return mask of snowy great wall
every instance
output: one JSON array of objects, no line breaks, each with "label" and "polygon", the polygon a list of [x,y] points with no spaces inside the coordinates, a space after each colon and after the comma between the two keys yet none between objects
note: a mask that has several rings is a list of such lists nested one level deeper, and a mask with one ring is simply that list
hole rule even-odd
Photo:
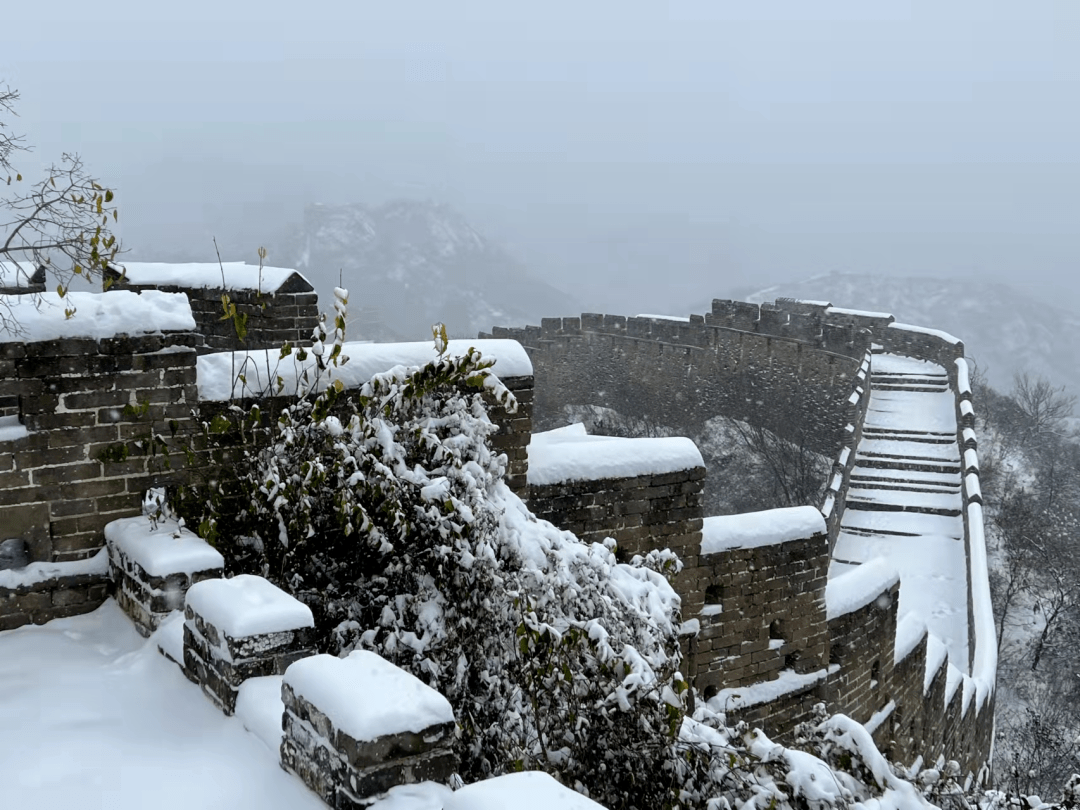
[{"label": "snowy great wall", "polygon": [[[833,308],[825,302],[782,301],[762,306],[716,300],[711,313],[686,319],[591,316],[545,320],[539,328],[495,329],[475,342],[520,401],[518,413],[492,412],[501,429],[493,442],[509,459],[508,482],[539,516],[588,540],[614,537],[625,555],[671,547],[684,561],[675,585],[681,597],[687,673],[710,704],[783,740],[819,701],[865,725],[890,759],[907,763],[957,760],[968,774],[983,771],[991,753],[996,662],[971,396],[962,342],[941,332],[893,323],[892,316]],[[162,469],[157,458],[124,453],[125,443],[145,437],[150,422],[188,431],[197,416],[209,416],[234,394],[235,362],[228,325],[219,320],[222,279],[217,267],[130,265],[127,280],[105,294],[75,294],[76,319],[30,303],[34,283],[2,291],[23,332],[0,346],[0,630],[90,612],[112,594],[145,634],[174,616],[173,644],[162,647],[226,712],[235,709],[238,691],[247,677],[292,671],[298,684],[322,667],[331,685],[341,680],[328,661],[298,671],[309,619],[281,593],[257,598],[277,606],[277,624],[231,611],[209,546],[171,560],[121,530],[140,512],[147,489],[184,482],[183,468]],[[835,459],[823,503],[743,515],[703,515],[703,458],[689,438],[621,439],[587,436],[579,426],[554,429],[566,404],[601,405],[631,416],[649,416],[693,436],[707,419],[723,414],[767,427]],[[228,293],[250,320],[245,350],[306,339],[318,305],[310,284],[290,270],[225,265]],[[343,382],[354,386],[393,365],[430,359],[430,344],[350,344]],[[446,768],[442,730],[422,753],[423,773],[438,775]],[[293,717],[317,717],[328,737],[345,733],[292,693]],[[296,741],[290,767],[310,784],[321,779]],[[425,697],[433,729],[449,722],[436,696]],[[180,614],[188,588],[201,595]]]}]

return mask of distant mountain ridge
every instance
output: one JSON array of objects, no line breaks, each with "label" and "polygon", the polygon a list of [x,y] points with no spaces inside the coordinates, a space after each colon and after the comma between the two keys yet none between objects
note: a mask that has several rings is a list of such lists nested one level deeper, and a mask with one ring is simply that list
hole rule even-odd
[{"label": "distant mountain ridge", "polygon": [[471,337],[495,324],[539,323],[539,318],[553,313],[574,312],[577,305],[570,296],[528,274],[507,252],[472,227],[461,214],[446,205],[400,199],[383,205],[310,205],[305,209],[303,221],[273,251],[275,261],[302,271],[320,291],[338,284],[339,273],[353,300],[350,309],[381,312],[380,334],[364,335],[364,323],[356,323],[362,333],[353,337],[423,339],[429,337],[431,323],[444,322],[452,335]]},{"label": "distant mountain ridge", "polygon": [[1055,385],[1064,385],[1073,393],[1080,393],[1080,317],[1076,313],[1038,301],[1014,286],[968,279],[948,279],[925,277],[900,277],[840,273],[817,276],[803,281],[778,284],[747,295],[732,296],[758,303],[782,297],[829,301],[833,306],[890,313],[900,322],[944,330],[963,340],[967,356],[973,357],[995,387],[1009,389],[1014,372],[1026,371],[1048,377]]}]

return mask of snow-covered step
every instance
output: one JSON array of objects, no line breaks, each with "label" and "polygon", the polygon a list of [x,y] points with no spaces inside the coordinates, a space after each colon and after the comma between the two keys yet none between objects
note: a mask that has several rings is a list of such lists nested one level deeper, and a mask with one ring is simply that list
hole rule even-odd
[{"label": "snow-covered step", "polygon": [[927,382],[923,383],[919,382],[893,382],[874,380],[872,386],[874,390],[885,391],[899,391],[926,392],[933,393],[948,391],[948,381],[940,383]]},{"label": "snow-covered step", "polygon": [[891,427],[868,425],[864,425],[864,436],[871,437],[869,434],[885,434],[898,436],[905,436],[920,437],[924,436],[940,438],[945,438],[954,441],[957,439],[954,431],[933,431],[918,429],[906,429]]},{"label": "snow-covered step", "polygon": [[896,470],[906,472],[922,472],[942,474],[959,473],[961,468],[959,462],[936,461],[930,460],[905,459],[893,457],[869,457],[857,456],[858,464],[863,467],[875,467],[885,470]]},{"label": "snow-covered step", "polygon": [[946,370],[940,365],[932,362],[903,356],[875,352],[871,362],[871,369],[873,374],[904,374],[927,375],[942,375],[947,374]]},{"label": "snow-covered step", "polygon": [[917,492],[875,488],[877,489],[853,488],[848,491],[846,503],[848,509],[902,512],[915,512],[955,517],[961,514],[962,500],[957,492]]},{"label": "snow-covered step", "polygon": [[864,427],[904,431],[918,431],[924,433],[956,433],[956,418],[955,403],[950,393],[925,393],[905,391],[873,391],[868,405]]},{"label": "snow-covered step", "polygon": [[872,428],[864,428],[863,435],[864,439],[871,439],[891,441],[895,440],[908,441],[926,444],[956,444],[956,436],[939,433],[930,433],[907,430],[900,430],[870,427]]},{"label": "snow-covered step", "polygon": [[903,471],[874,467],[866,467],[857,464],[853,469],[851,475],[851,482],[871,479],[886,482],[891,482],[909,484],[921,484],[929,486],[954,486],[958,488],[961,484],[961,476],[958,471],[952,473],[926,472],[914,470]]},{"label": "snow-covered step", "polygon": [[960,484],[941,484],[937,485],[915,482],[910,482],[888,478],[860,477],[862,478],[850,478],[850,484],[852,489],[878,490],[900,492],[959,495],[961,491]]},{"label": "snow-covered step", "polygon": [[883,372],[875,370],[871,372],[872,379],[890,381],[913,381],[920,382],[924,381],[937,382],[948,380],[948,375],[944,372],[937,373],[933,372],[923,373],[899,373]]},{"label": "snow-covered step", "polygon": [[931,536],[950,537],[959,541],[963,536],[963,518],[912,512],[896,512],[853,510],[845,510],[841,528],[845,531],[856,531],[860,533],[905,536]]},{"label": "snow-covered step", "polygon": [[959,462],[960,458],[959,451],[955,441],[950,445],[931,444],[897,439],[886,440],[869,438],[864,438],[859,444],[857,450],[857,456],[872,457],[889,457],[904,460]]}]

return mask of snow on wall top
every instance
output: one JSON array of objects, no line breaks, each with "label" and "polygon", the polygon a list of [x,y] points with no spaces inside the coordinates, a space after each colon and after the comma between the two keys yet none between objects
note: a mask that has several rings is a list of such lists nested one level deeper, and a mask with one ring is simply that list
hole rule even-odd
[{"label": "snow on wall top", "polygon": [[885,319],[890,319],[893,317],[891,313],[867,311],[835,307],[830,306],[826,312],[830,314],[836,314],[856,316]]},{"label": "snow on wall top", "polygon": [[32,262],[7,260],[0,262],[0,286],[9,288],[28,289],[32,286],[32,279],[39,270]]},{"label": "snow on wall top", "polygon": [[706,517],[703,522],[701,554],[711,554],[737,548],[750,548],[787,542],[826,533],[825,521],[819,510],[810,506],[798,506],[724,516]]},{"label": "snow on wall top", "polygon": [[548,774],[536,770],[507,774],[467,785],[450,795],[443,806],[445,810],[525,810],[605,810],[601,805],[561,784]]},{"label": "snow on wall top", "polygon": [[[20,332],[13,335],[0,328],[0,336],[24,342],[35,342],[66,338],[86,338],[101,339],[123,334],[153,334],[165,331],[193,331],[196,327],[186,294],[155,291],[135,292],[122,290],[105,293],[69,292],[62,299],[56,292],[45,292],[35,296],[0,295],[0,307],[9,311]],[[77,308],[72,318],[65,317],[65,309]]]},{"label": "snow on wall top", "polygon": [[293,275],[304,277],[294,269],[262,266],[261,273],[258,266],[239,261],[221,263],[190,263],[132,262],[123,265],[128,284],[134,285],[175,286],[186,288],[206,288],[244,290],[260,290],[267,293],[276,292]]},{"label": "snow on wall top", "polygon": [[[314,378],[316,359],[309,351],[307,359],[302,362],[296,359],[296,350],[282,360],[278,349],[205,354],[198,359],[197,376],[200,401],[222,401],[234,397],[249,397],[263,392],[276,393],[276,380],[279,375],[285,383],[281,393],[294,393],[304,372]],[[399,366],[418,366],[438,358],[431,341],[401,343],[368,343],[352,342],[343,344],[342,354],[349,358],[348,362],[333,369],[332,377],[322,380],[320,391],[332,379],[340,380],[347,388],[360,387],[375,375]],[[471,347],[479,351],[484,359],[494,360],[493,372],[501,378],[532,376],[532,364],[525,350],[517,341],[505,339],[483,339],[471,340],[455,339],[448,341],[447,355],[462,355]],[[241,372],[247,381],[243,383],[235,376]]]},{"label": "snow on wall top", "polygon": [[0,442],[12,441],[20,439],[29,435],[29,431],[19,420],[18,414],[10,416],[0,417]]},{"label": "snow on wall top", "polygon": [[162,577],[175,573],[183,573],[189,576],[197,572],[223,568],[224,560],[220,553],[192,532],[182,528],[173,520],[159,520],[156,526],[148,517],[139,516],[116,520],[106,524],[104,532],[107,543],[115,547],[130,559],[136,562],[151,576]]},{"label": "snow on wall top", "polygon": [[641,318],[659,320],[665,320],[689,323],[692,320],[688,317],[657,314],[640,314],[634,317]]},{"label": "snow on wall top", "polygon": [[233,639],[314,627],[314,619],[310,608],[262,577],[251,575],[238,575],[230,579],[205,580],[191,586],[187,593],[186,604],[201,617]]},{"label": "snow on wall top", "polygon": [[718,712],[732,711],[775,701],[784,696],[796,691],[814,686],[839,670],[839,665],[833,664],[827,668],[808,673],[797,673],[791,670],[781,670],[773,680],[736,687],[722,688],[708,702],[709,707]]},{"label": "snow on wall top", "polygon": [[900,581],[900,577],[894,565],[884,558],[876,558],[828,580],[826,588],[826,614],[829,621],[857,610],[869,604]]},{"label": "snow on wall top", "polygon": [[419,733],[435,725],[454,722],[453,709],[445,697],[412,675],[370,651],[355,650],[344,659],[322,653],[293,663],[285,672],[283,682],[327,716],[336,728],[360,742],[368,742],[384,736],[408,732]]},{"label": "snow on wall top", "polygon": [[106,549],[101,549],[92,557],[82,560],[63,562],[32,562],[22,568],[0,570],[0,587],[11,588],[30,587],[39,583],[64,577],[86,575],[106,575],[109,570],[108,556]]},{"label": "snow on wall top", "polygon": [[942,339],[951,344],[958,344],[962,342],[953,335],[940,330],[895,322],[888,325],[888,328],[913,332],[934,336]]},{"label": "snow on wall top", "polygon": [[919,644],[927,633],[927,628],[925,622],[912,612],[898,618],[895,637],[894,654],[894,663],[898,664],[906,658]]},{"label": "snow on wall top", "polygon": [[691,439],[677,437],[633,439],[588,435],[583,424],[577,423],[562,428],[532,435],[528,451],[528,483],[535,485],[547,485],[578,480],[584,481],[663,474],[705,466],[700,452]]},{"label": "snow on wall top", "polygon": [[968,503],[969,549],[970,575],[975,642],[971,673],[976,682],[977,705],[981,707],[986,699],[994,691],[998,659],[994,619],[989,585],[988,562],[984,526],[984,517],[981,503]]}]

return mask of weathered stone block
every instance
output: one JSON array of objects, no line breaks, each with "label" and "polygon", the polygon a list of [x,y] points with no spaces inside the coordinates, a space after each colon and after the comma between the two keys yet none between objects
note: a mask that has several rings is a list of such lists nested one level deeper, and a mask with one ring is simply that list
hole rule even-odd
[{"label": "weathered stone block", "polygon": [[[287,671],[281,688],[285,710],[281,766],[296,774],[334,808],[367,808],[381,794],[397,785],[428,780],[446,781],[458,766],[451,747],[455,725],[448,701],[414,677],[370,652],[358,651],[343,659],[322,655],[301,661]],[[332,708],[324,712],[304,695],[316,694],[329,701]]]},{"label": "weathered stone block", "polygon": [[170,521],[151,522],[146,516],[110,521],[104,528],[112,573],[118,587],[118,603],[132,619],[140,633],[147,636],[173,611],[183,607],[186,593],[197,577],[220,576],[223,570],[224,561],[220,554],[197,536]]},{"label": "weathered stone block", "polygon": [[205,692],[227,714],[233,714],[239,686],[249,678],[283,674],[292,663],[314,653],[313,635],[314,621],[310,609],[263,578],[243,575],[229,580],[220,579],[199,581],[188,589],[184,629],[185,664],[196,675]]}]

